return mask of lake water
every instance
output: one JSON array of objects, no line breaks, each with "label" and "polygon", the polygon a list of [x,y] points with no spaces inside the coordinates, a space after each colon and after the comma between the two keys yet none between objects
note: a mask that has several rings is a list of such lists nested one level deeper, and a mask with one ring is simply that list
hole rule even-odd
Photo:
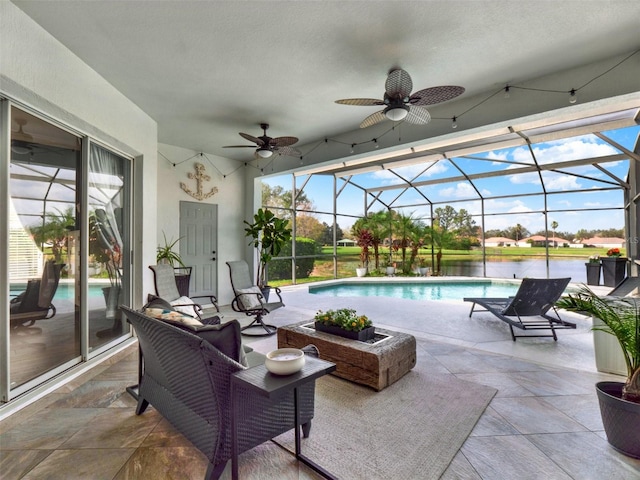
[{"label": "lake water", "polygon": [[[495,278],[510,278],[538,277],[547,278],[546,263],[544,259],[528,259],[506,258],[502,260],[493,259],[486,261],[486,277]],[[564,259],[554,258],[549,260],[549,277],[571,277],[571,282],[586,283],[586,268],[584,259]],[[443,260],[443,274],[447,276],[461,276],[484,277],[482,261],[469,261],[461,260],[447,261],[445,256]]]}]

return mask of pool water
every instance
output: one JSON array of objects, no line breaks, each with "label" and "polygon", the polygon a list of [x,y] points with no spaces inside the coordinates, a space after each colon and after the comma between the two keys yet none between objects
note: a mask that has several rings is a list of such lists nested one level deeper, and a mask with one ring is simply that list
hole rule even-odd
[{"label": "pool water", "polygon": [[502,298],[512,296],[517,292],[519,284],[495,282],[490,281],[482,282],[461,282],[411,282],[401,283],[395,282],[383,283],[379,282],[363,283],[352,283],[313,287],[309,286],[309,293],[319,295],[338,297],[363,296],[379,296],[415,300],[461,300],[465,297],[481,297],[486,298],[495,297]]},{"label": "pool water", "polygon": [[[60,282],[53,299],[62,300],[73,300],[75,297],[75,284],[72,283]],[[103,295],[102,289],[109,286],[108,282],[103,284],[89,284],[89,297],[102,297]],[[26,283],[22,284],[18,283],[19,284],[11,284],[10,289],[10,294],[13,296],[18,295],[26,289]]]}]

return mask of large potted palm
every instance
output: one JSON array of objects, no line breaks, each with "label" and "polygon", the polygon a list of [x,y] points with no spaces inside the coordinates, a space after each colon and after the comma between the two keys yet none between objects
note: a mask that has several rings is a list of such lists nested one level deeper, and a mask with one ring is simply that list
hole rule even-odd
[{"label": "large potted palm", "polygon": [[604,428],[609,442],[616,450],[635,458],[640,458],[640,303],[640,299],[628,297],[621,298],[613,297],[599,297],[584,285],[577,293],[562,297],[555,306],[570,311],[587,314],[600,320],[601,324],[595,324],[593,329],[612,335],[616,338],[622,350],[627,369],[627,377],[625,382],[598,382],[596,386]]},{"label": "large potted palm", "polygon": [[247,226],[245,229],[246,236],[251,239],[249,245],[253,245],[256,250],[258,258],[258,269],[256,275],[256,285],[261,288],[266,299],[268,298],[267,271],[267,264],[274,257],[279,255],[284,245],[291,240],[291,230],[288,226],[288,220],[279,218],[272,212],[267,209],[259,209],[255,215],[252,223],[244,222]]}]

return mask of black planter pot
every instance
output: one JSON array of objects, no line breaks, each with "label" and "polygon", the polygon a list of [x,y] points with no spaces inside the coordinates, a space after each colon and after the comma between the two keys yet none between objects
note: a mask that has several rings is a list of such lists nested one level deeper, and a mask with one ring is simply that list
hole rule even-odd
[{"label": "black planter pot", "polygon": [[626,265],[627,259],[623,257],[607,257],[605,258],[601,258],[603,275],[603,282],[605,286],[615,287],[623,281],[626,275]]},{"label": "black planter pot", "polygon": [[628,456],[640,459],[640,404],[627,401],[621,398],[623,384],[619,382],[598,382],[596,388],[604,427],[608,442],[614,449]]},{"label": "black planter pot", "polygon": [[264,301],[268,303],[270,294],[271,287],[269,286],[265,286],[260,288],[263,296],[264,297]]},{"label": "black planter pot", "polygon": [[375,326],[368,327],[358,332],[345,330],[337,326],[333,325],[326,325],[319,322],[315,322],[315,327],[316,331],[320,331],[331,334],[355,340],[364,341],[372,340],[375,336]]},{"label": "black planter pot", "polygon": [[590,263],[585,263],[587,276],[587,285],[599,285],[600,281],[601,264],[597,263],[589,262]]}]

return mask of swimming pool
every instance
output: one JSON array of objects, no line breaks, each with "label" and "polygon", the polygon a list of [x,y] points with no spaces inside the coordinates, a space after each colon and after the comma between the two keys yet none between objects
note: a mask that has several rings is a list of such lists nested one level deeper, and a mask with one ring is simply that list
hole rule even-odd
[{"label": "swimming pool", "polygon": [[321,286],[309,286],[309,293],[319,295],[338,297],[361,296],[379,296],[415,300],[461,300],[465,297],[506,297],[513,296],[518,289],[519,283],[502,282],[488,280],[486,281],[450,281],[438,282],[434,281],[426,282],[352,282]]},{"label": "swimming pool", "polygon": [[[53,299],[60,300],[73,300],[75,297],[75,288],[74,284],[60,281]],[[89,284],[89,297],[94,298],[101,298],[103,295],[102,289],[109,286],[109,283],[102,283],[98,284]],[[10,285],[10,292],[11,296],[15,296],[26,290],[26,283],[16,283]]]}]

